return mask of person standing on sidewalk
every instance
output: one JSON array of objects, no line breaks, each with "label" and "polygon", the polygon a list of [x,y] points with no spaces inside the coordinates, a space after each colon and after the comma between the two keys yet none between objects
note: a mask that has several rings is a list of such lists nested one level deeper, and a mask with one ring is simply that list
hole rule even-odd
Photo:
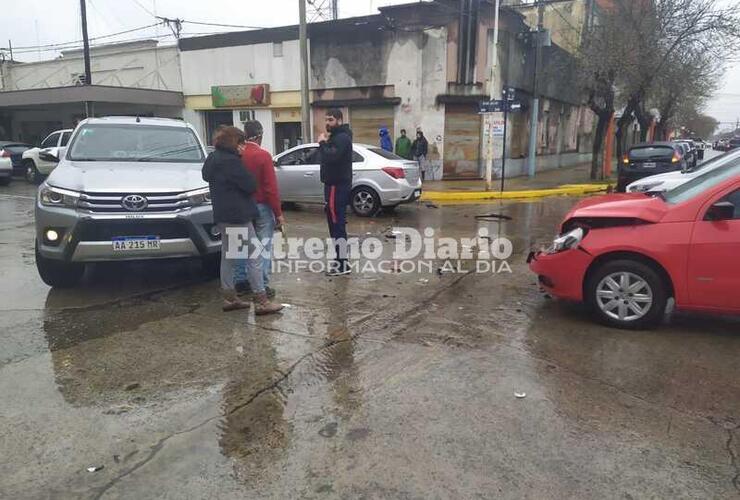
[{"label": "person standing on sidewalk", "polygon": [[339,109],[333,108],[327,110],[325,118],[326,133],[321,133],[318,138],[320,154],[320,177],[324,187],[325,207],[330,235],[333,240],[337,254],[337,259],[329,265],[328,275],[337,276],[351,273],[348,257],[346,222],[346,207],[350,202],[352,183],[352,159],[353,153],[352,132],[349,126],[343,122],[343,112]]},{"label": "person standing on sidewalk", "polygon": [[379,130],[379,137],[380,147],[384,150],[389,152],[393,152],[393,146],[392,139],[390,135],[389,130],[385,127],[381,127]]},{"label": "person standing on sidewalk", "polygon": [[422,182],[425,178],[426,170],[426,159],[428,152],[428,142],[424,135],[422,130],[418,127],[417,132],[417,136],[413,143],[411,148],[414,160],[418,162],[421,170]]},{"label": "person standing on sidewalk", "polygon": [[407,133],[405,129],[400,130],[401,136],[396,140],[395,147],[395,154],[403,158],[408,160],[412,159],[411,151],[412,149],[412,144],[410,140],[407,136]]},{"label": "person standing on sidewalk", "polygon": [[[224,126],[217,130],[213,142],[215,149],[207,158],[202,169],[202,177],[209,185],[213,209],[213,218],[219,229],[222,241],[220,279],[223,298],[223,311],[230,311],[249,308],[249,303],[238,298],[235,286],[235,272],[240,258],[237,254],[244,250],[236,247],[240,242],[237,235],[246,233],[248,256],[255,250],[252,239],[255,235],[254,222],[258,214],[256,205],[252,198],[257,188],[255,177],[242,166],[240,155],[245,146],[246,138],[243,132],[235,127]],[[248,270],[248,278],[250,286],[255,292],[255,314],[269,314],[281,310],[282,306],[269,302],[265,294],[260,259],[249,259]]]},{"label": "person standing on sidewalk", "polygon": [[[272,158],[269,152],[262,148],[263,128],[260,122],[255,120],[245,123],[244,128],[247,141],[241,156],[243,166],[256,178],[257,188],[253,196],[257,208],[258,214],[254,222],[256,236],[264,247],[262,262],[262,274],[267,296],[271,299],[275,297],[275,290],[270,285],[272,245],[275,228],[283,228],[285,221],[281,206],[278,183]],[[241,279],[246,282],[246,271],[243,266],[238,272],[237,282]]]}]

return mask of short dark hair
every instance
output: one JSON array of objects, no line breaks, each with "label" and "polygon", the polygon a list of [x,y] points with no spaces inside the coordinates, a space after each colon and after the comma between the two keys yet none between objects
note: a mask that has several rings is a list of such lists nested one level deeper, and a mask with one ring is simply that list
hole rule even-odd
[{"label": "short dark hair", "polygon": [[239,129],[233,126],[219,126],[217,129],[213,139],[213,146],[220,149],[236,151],[239,145],[244,143],[246,140],[245,134]]},{"label": "short dark hair", "polygon": [[400,133],[401,132],[402,133],[406,133],[406,129],[401,129]]},{"label": "short dark hair", "polygon": [[326,116],[332,117],[336,119],[344,121],[343,120],[343,112],[338,108],[328,108],[326,112]]},{"label": "short dark hair", "polygon": [[261,123],[255,119],[251,121],[247,121],[244,126],[244,132],[247,139],[257,138],[263,135],[263,127]]}]

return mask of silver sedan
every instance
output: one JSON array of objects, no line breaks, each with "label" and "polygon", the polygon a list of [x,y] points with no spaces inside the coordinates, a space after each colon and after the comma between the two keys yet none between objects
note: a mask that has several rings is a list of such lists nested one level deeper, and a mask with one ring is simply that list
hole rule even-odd
[{"label": "silver sedan", "polygon": [[[388,209],[403,203],[413,202],[421,197],[422,185],[418,162],[406,160],[377,146],[353,144],[353,187],[350,206],[355,214],[366,217],[373,216],[382,208]],[[320,154],[319,145],[315,143],[297,146],[276,156],[274,160],[282,201],[298,203],[323,203],[323,186],[320,179]]]}]

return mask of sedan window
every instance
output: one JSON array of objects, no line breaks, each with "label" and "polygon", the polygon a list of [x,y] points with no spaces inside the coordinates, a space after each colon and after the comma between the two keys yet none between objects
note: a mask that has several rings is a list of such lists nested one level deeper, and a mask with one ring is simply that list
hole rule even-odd
[{"label": "sedan window", "polygon": [[278,166],[294,166],[312,164],[320,164],[320,152],[318,147],[307,147],[295,150],[282,156],[278,161]]}]

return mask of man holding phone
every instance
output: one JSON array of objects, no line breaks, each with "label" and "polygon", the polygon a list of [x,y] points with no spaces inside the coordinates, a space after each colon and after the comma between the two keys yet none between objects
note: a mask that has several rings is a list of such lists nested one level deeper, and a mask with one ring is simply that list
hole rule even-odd
[{"label": "man holding phone", "polygon": [[333,108],[327,110],[325,118],[326,133],[320,134],[318,138],[320,155],[320,175],[324,188],[325,207],[330,235],[333,240],[337,255],[337,259],[329,264],[328,275],[335,276],[350,274],[351,270],[348,259],[348,253],[346,223],[346,207],[350,202],[352,183],[352,159],[353,155],[352,132],[348,125],[343,123],[343,112],[339,109]]}]

